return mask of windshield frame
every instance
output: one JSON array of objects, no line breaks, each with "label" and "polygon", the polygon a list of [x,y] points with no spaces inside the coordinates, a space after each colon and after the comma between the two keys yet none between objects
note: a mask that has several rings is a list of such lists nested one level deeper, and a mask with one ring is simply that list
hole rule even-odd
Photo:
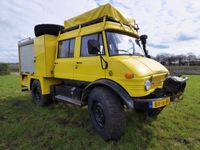
[{"label": "windshield frame", "polygon": [[[109,57],[115,56],[140,56],[145,57],[145,54],[144,51],[141,47],[141,50],[144,54],[144,55],[136,55],[132,54],[130,55],[130,53],[124,54],[126,53],[122,54],[110,54],[110,46],[109,48],[108,43],[107,32],[109,32],[116,33],[129,36],[133,38],[138,39],[137,37],[133,35],[126,32],[115,30],[105,30],[106,41],[108,53]],[[133,43],[137,45],[135,42]]]}]

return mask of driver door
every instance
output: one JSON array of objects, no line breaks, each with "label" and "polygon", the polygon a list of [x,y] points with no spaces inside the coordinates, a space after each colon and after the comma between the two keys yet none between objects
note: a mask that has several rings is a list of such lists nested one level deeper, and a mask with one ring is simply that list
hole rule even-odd
[{"label": "driver door", "polygon": [[103,68],[102,70],[100,57],[99,55],[89,54],[88,51],[88,40],[94,39],[100,43],[100,47],[102,55],[106,54],[105,53],[105,50],[104,50],[102,33],[100,31],[99,33],[89,34],[91,35],[86,35],[82,36],[80,40],[81,44],[80,49],[80,56],[76,59],[75,64],[74,76],[75,80],[91,82],[101,78],[105,78],[106,74],[105,70]]},{"label": "driver door", "polygon": [[75,38],[70,38],[72,39],[68,39],[61,41],[59,41],[58,52],[57,58],[54,63],[55,65],[54,72],[54,76],[57,78],[70,79],[74,79],[74,52],[75,42]]}]

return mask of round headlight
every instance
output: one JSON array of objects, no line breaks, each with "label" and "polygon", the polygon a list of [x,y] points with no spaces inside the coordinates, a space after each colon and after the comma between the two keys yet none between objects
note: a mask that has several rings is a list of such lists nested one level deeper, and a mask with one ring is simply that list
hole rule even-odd
[{"label": "round headlight", "polygon": [[151,86],[151,81],[150,80],[146,80],[144,84],[144,87],[146,91],[150,90]]}]

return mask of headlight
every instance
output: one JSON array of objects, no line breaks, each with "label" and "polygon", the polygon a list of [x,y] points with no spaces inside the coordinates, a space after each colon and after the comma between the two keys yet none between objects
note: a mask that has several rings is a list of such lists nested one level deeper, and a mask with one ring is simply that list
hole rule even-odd
[{"label": "headlight", "polygon": [[150,80],[146,80],[144,84],[144,87],[146,91],[150,90],[151,86],[151,81]]}]

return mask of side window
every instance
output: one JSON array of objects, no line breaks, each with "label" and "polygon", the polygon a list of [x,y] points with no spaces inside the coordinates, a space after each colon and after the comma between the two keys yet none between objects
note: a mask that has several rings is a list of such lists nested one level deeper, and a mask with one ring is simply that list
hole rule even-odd
[{"label": "side window", "polygon": [[74,51],[75,39],[70,39],[68,40],[61,41],[59,42],[58,53],[58,58],[70,58],[74,57]]},{"label": "side window", "polygon": [[104,54],[104,48],[103,44],[102,33],[97,33],[93,34],[84,36],[82,36],[81,47],[81,56],[85,57],[86,56],[94,56],[96,55],[88,54],[88,40],[94,39],[98,41],[99,41],[100,45],[100,49],[102,54]]}]

